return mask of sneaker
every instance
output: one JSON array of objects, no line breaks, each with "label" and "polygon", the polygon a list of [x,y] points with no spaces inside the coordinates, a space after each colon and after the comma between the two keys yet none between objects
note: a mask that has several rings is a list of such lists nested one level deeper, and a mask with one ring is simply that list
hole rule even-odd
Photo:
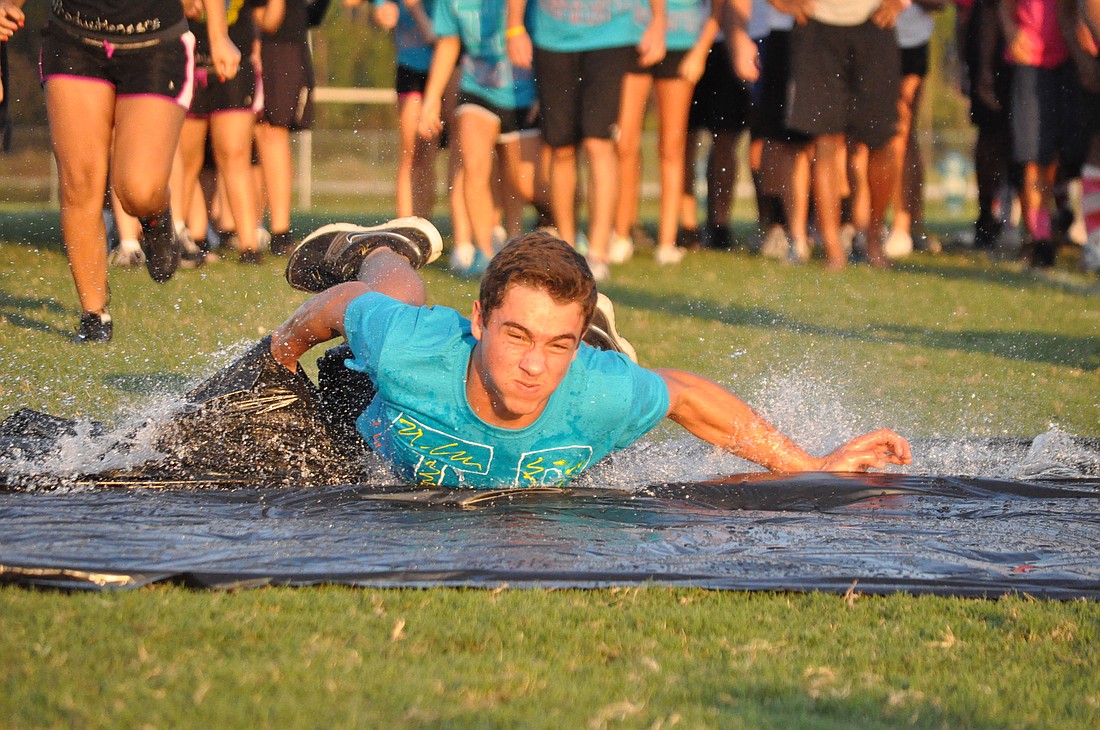
[{"label": "sneaker", "polygon": [[270,238],[269,249],[271,253],[277,256],[289,255],[294,246],[292,235],[288,230],[284,232],[271,233]]},{"label": "sneaker", "polygon": [[731,250],[733,243],[733,239],[731,231],[728,225],[722,224],[708,224],[705,230],[705,242],[706,248],[721,250]]},{"label": "sneaker", "polygon": [[676,246],[690,250],[696,250],[701,248],[701,240],[697,228],[682,228],[678,228],[676,239]]},{"label": "sneaker", "polygon": [[590,243],[588,237],[582,232],[577,231],[574,248],[579,254],[587,257],[590,247]]},{"label": "sneaker", "polygon": [[609,259],[611,264],[624,264],[632,258],[634,251],[634,243],[630,238],[613,233],[609,251]]},{"label": "sneaker", "polygon": [[406,257],[416,270],[437,259],[442,251],[442,239],[437,229],[426,219],[415,217],[405,217],[378,226],[364,227],[346,223],[329,224],[312,232],[291,252],[286,269],[286,278],[292,287],[308,292],[320,292],[336,284],[356,279],[363,260],[369,252],[380,246],[388,247]]},{"label": "sneaker", "polygon": [[1089,234],[1081,252],[1081,267],[1084,272],[1095,272],[1100,271],[1100,228]]},{"label": "sneaker", "polygon": [[453,272],[460,273],[468,270],[473,263],[476,254],[478,250],[473,243],[467,242],[454,244],[449,257],[448,266]]},{"label": "sneaker", "polygon": [[614,311],[612,303],[606,295],[598,293],[596,306],[591,323],[582,339],[587,344],[598,349],[622,353],[637,364],[637,354],[633,347],[617,330],[615,324]]},{"label": "sneaker", "polygon": [[494,252],[499,252],[507,243],[509,239],[507,231],[502,225],[497,225],[493,227],[492,238],[492,244]]},{"label": "sneaker", "polygon": [[110,314],[106,311],[103,312],[84,312],[81,317],[79,328],[76,335],[76,341],[80,343],[106,343],[112,339],[113,331],[113,326]]},{"label": "sneaker", "polygon": [[804,264],[809,262],[812,256],[812,250],[807,241],[801,238],[791,238],[789,262],[797,264]]},{"label": "sneaker", "polygon": [[256,233],[257,247],[260,252],[269,250],[272,237],[271,233],[267,229],[262,226],[258,226],[256,229]]},{"label": "sneaker", "polygon": [[126,239],[121,241],[117,247],[108,255],[108,262],[110,266],[125,267],[139,266],[145,264],[145,255],[141,248],[140,243],[135,239]]},{"label": "sneaker", "polygon": [[142,234],[141,248],[145,256],[145,264],[152,279],[159,283],[167,282],[178,268],[181,257],[180,247],[169,211],[165,211],[161,215],[140,219]]},{"label": "sneaker", "polygon": [[1052,268],[1055,264],[1057,256],[1058,248],[1057,244],[1051,239],[1039,239],[1033,241],[1027,249],[1027,255],[1028,265],[1033,268]]},{"label": "sneaker", "polygon": [[464,268],[458,269],[454,269],[456,273],[462,276],[470,278],[479,278],[483,275],[489,264],[490,260],[481,250],[475,248],[474,254],[468,265]]},{"label": "sneaker", "polygon": [[251,265],[261,265],[264,260],[264,253],[260,250],[241,249],[238,253],[238,262],[242,264]]},{"label": "sneaker", "polygon": [[857,247],[856,239],[859,233],[854,225],[850,223],[843,223],[840,229],[839,238],[841,247],[844,255],[851,258],[853,252]]},{"label": "sneaker", "polygon": [[675,265],[681,263],[686,253],[686,249],[674,245],[670,246],[658,246],[655,250],[654,256],[655,260],[658,265]]},{"label": "sneaker", "polygon": [[187,230],[184,229],[176,235],[180,242],[181,256],[180,267],[189,269],[201,266],[206,263],[206,253],[193,239]]},{"label": "sneaker", "polygon": [[648,229],[641,225],[636,224],[631,227],[629,237],[632,243],[635,248],[652,248],[656,246],[656,242]]},{"label": "sneaker", "polygon": [[779,260],[788,260],[790,249],[790,242],[785,231],[782,226],[775,225],[769,229],[760,249],[760,255],[764,257]]},{"label": "sneaker", "polygon": [[595,281],[598,282],[607,282],[610,278],[610,268],[608,263],[585,258],[587,263]]},{"label": "sneaker", "polygon": [[914,244],[912,236],[908,233],[899,229],[895,229],[890,232],[883,245],[883,252],[886,257],[892,259],[900,259],[908,256],[914,251]]}]

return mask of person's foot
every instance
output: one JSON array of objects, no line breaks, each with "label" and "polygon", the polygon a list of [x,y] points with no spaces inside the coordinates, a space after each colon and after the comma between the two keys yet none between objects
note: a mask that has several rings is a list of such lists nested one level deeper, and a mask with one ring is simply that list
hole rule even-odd
[{"label": "person's foot", "polygon": [[185,229],[177,233],[180,243],[181,255],[180,268],[198,268],[206,263],[206,253],[193,239],[188,231]]},{"label": "person's foot", "polygon": [[812,255],[812,251],[807,241],[801,238],[793,238],[791,241],[789,262],[796,264],[804,264],[810,261]]},{"label": "person's foot", "polygon": [[454,244],[451,250],[448,261],[448,268],[455,273],[461,273],[469,269],[473,262],[478,250],[472,242],[463,242]]},{"label": "person's foot", "polygon": [[768,230],[760,249],[760,255],[764,257],[779,260],[787,260],[790,252],[790,242],[785,231],[782,226],[775,225]]},{"label": "person's foot", "polygon": [[886,257],[890,259],[897,259],[909,256],[914,251],[914,244],[912,236],[908,232],[898,229],[893,229],[883,244],[883,252]]},{"label": "person's foot", "polygon": [[610,268],[609,263],[586,258],[589,268],[592,273],[593,277],[596,282],[607,282],[610,278]]},{"label": "person's foot", "polygon": [[609,259],[611,264],[622,264],[628,261],[633,257],[634,251],[634,244],[631,238],[613,233],[609,249]]},{"label": "person's foot", "polygon": [[144,254],[146,267],[152,279],[159,283],[167,282],[178,268],[181,257],[180,245],[169,211],[165,211],[162,215],[139,219],[142,230],[141,248]]},{"label": "person's foot", "polygon": [[689,250],[696,250],[701,248],[701,239],[697,228],[686,228],[682,227],[678,229],[676,239],[676,246]]},{"label": "person's foot", "polygon": [[686,253],[686,249],[673,245],[659,245],[656,249],[654,254],[655,260],[658,265],[675,265],[681,263]]},{"label": "person's foot", "polygon": [[286,269],[286,278],[291,287],[310,292],[320,292],[336,284],[356,279],[361,265],[367,254],[380,246],[388,247],[406,257],[416,270],[437,259],[442,251],[442,239],[437,229],[427,220],[417,217],[405,217],[372,227],[357,226],[349,223],[334,223],[313,231],[291,252]]},{"label": "person's foot", "polygon": [[119,244],[108,256],[108,262],[111,266],[122,267],[130,267],[143,265],[145,261],[145,255],[141,248],[140,243],[135,239],[123,239]]},{"label": "person's foot", "polygon": [[1087,240],[1082,248],[1080,265],[1083,271],[1088,272],[1096,272],[1100,271],[1100,230],[1095,230],[1088,234]]},{"label": "person's foot", "polygon": [[1056,262],[1058,246],[1050,239],[1039,239],[1033,241],[1027,249],[1027,253],[1028,265],[1033,268],[1052,268]]},{"label": "person's foot", "polygon": [[105,343],[111,341],[113,334],[113,324],[109,313],[105,310],[101,312],[86,312],[82,314],[79,327],[76,336],[76,341],[80,343]]},{"label": "person's foot", "polygon": [[270,233],[270,240],[269,249],[273,255],[280,256],[288,255],[294,247],[292,235],[290,231]]},{"label": "person's foot", "polygon": [[241,249],[238,253],[238,262],[247,265],[261,265],[264,260],[263,251],[256,249]]},{"label": "person's foot", "polygon": [[707,248],[721,250],[731,250],[733,243],[732,233],[728,225],[722,224],[708,224],[705,233],[705,243]]},{"label": "person's foot", "polygon": [[595,348],[622,353],[637,364],[637,354],[631,343],[617,331],[615,323],[614,310],[612,303],[606,295],[598,293],[596,306],[592,321],[582,339],[586,343]]},{"label": "person's foot", "polygon": [[452,267],[452,270],[458,275],[469,278],[479,278],[483,275],[489,264],[491,259],[480,250],[475,248],[472,257],[467,265],[463,267]]}]

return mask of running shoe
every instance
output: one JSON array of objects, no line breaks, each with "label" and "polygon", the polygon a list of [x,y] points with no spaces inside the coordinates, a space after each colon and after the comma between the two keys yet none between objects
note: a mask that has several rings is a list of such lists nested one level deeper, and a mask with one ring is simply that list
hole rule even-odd
[{"label": "running shoe", "polygon": [[676,239],[676,245],[682,248],[690,250],[696,250],[702,247],[702,243],[698,228],[688,228],[682,227],[678,229]]},{"label": "running shoe", "polygon": [[113,325],[110,314],[105,311],[100,313],[96,312],[86,312],[82,314],[76,337],[78,343],[105,343],[111,341],[113,334]]},{"label": "running shoe", "polygon": [[914,251],[914,244],[912,236],[908,233],[899,229],[895,229],[890,232],[883,245],[883,252],[887,258],[894,259],[900,259],[908,256]]},{"label": "running shoe", "polygon": [[448,262],[448,268],[456,273],[461,273],[467,270],[473,263],[477,250],[473,243],[467,242],[462,242],[454,245],[451,250]]},{"label": "running shoe", "polygon": [[122,267],[130,267],[143,265],[145,262],[145,255],[141,249],[140,243],[135,239],[126,239],[120,241],[119,245],[111,251],[108,257],[108,262],[111,266]]},{"label": "running shoe", "polygon": [[1100,229],[1090,233],[1081,251],[1081,268],[1086,272],[1095,272],[1100,271]]},{"label": "running shoe", "polygon": [[598,282],[607,282],[610,278],[610,268],[608,262],[597,261],[586,257],[586,261],[595,281]]},{"label": "running shoe", "polygon": [[596,306],[592,320],[583,338],[584,342],[598,349],[622,353],[637,364],[637,355],[633,346],[616,329],[613,305],[610,299],[602,293],[598,293]]},{"label": "running shoe", "polygon": [[264,261],[264,253],[260,250],[241,249],[238,253],[238,262],[247,265],[261,265]]},{"label": "running shoe", "polygon": [[686,249],[673,245],[667,246],[658,246],[655,250],[654,255],[657,265],[675,265],[681,263],[686,253]]},{"label": "running shoe", "polygon": [[180,246],[169,210],[160,215],[140,219],[142,231],[141,247],[144,254],[146,267],[152,279],[159,283],[167,282],[178,268],[181,257]]},{"label": "running shoe", "polygon": [[374,227],[357,226],[349,223],[334,223],[313,231],[291,252],[286,269],[286,279],[293,288],[311,292],[320,292],[336,284],[356,280],[362,262],[369,252],[380,246],[388,247],[406,257],[415,269],[419,269],[438,258],[442,251],[442,239],[437,229],[426,219],[415,217],[405,217]]},{"label": "running shoe", "polygon": [[790,262],[796,264],[804,264],[810,261],[812,254],[812,250],[807,241],[802,238],[791,238],[790,258]]},{"label": "running shoe", "polygon": [[779,260],[788,260],[790,249],[790,242],[785,231],[782,226],[772,226],[768,231],[760,249],[760,255],[764,257]]},{"label": "running shoe", "polygon": [[187,269],[200,267],[206,263],[206,253],[193,239],[188,230],[185,228],[176,234],[180,241],[181,258],[180,267]]},{"label": "running shoe", "polygon": [[622,264],[627,262],[633,257],[634,251],[634,244],[630,237],[622,236],[613,232],[609,252],[609,259],[611,264]]},{"label": "running shoe", "polygon": [[725,250],[730,250],[733,245],[733,238],[732,233],[728,225],[722,224],[707,224],[705,231],[705,247],[710,249]]}]

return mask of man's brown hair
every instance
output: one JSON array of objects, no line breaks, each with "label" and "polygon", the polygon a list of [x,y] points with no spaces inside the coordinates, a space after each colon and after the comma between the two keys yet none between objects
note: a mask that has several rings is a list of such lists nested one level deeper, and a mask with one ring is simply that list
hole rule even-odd
[{"label": "man's brown hair", "polygon": [[484,274],[480,286],[479,301],[484,321],[488,321],[491,312],[502,304],[507,288],[515,283],[545,291],[556,303],[578,302],[583,309],[585,329],[591,321],[597,300],[596,284],[585,259],[567,243],[543,231],[536,231],[515,238],[494,256]]}]

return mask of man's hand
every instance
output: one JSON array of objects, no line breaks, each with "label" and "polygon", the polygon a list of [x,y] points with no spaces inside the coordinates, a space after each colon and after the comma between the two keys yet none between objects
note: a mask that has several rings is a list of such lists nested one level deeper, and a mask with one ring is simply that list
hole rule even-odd
[{"label": "man's hand", "polygon": [[878,9],[872,14],[871,19],[874,24],[880,28],[887,29],[895,26],[898,15],[911,4],[908,0],[882,0]]},{"label": "man's hand", "polygon": [[374,7],[372,16],[372,20],[376,26],[383,30],[389,31],[394,29],[397,24],[400,12],[400,8],[396,2],[385,2]]},{"label": "man's hand", "polygon": [[533,42],[528,34],[525,30],[522,32],[516,32],[506,39],[507,54],[510,62],[517,68],[522,69],[528,69],[532,68],[533,62]]},{"label": "man's hand", "polygon": [[911,463],[912,457],[910,446],[906,439],[889,429],[881,429],[856,438],[821,459],[820,471],[859,472],[884,468],[889,464],[903,465]]},{"label": "man's hand", "polygon": [[797,24],[802,25],[806,25],[813,16],[814,8],[814,0],[769,0],[770,4],[782,13],[793,16]]},{"label": "man's hand", "polygon": [[647,26],[636,48],[638,55],[638,62],[641,67],[650,67],[664,59],[666,52],[666,25],[663,18],[659,19],[654,18]]},{"label": "man's hand", "polygon": [[214,68],[220,80],[224,82],[233,78],[237,75],[241,61],[241,53],[227,35],[218,39],[210,38],[210,45]]}]

